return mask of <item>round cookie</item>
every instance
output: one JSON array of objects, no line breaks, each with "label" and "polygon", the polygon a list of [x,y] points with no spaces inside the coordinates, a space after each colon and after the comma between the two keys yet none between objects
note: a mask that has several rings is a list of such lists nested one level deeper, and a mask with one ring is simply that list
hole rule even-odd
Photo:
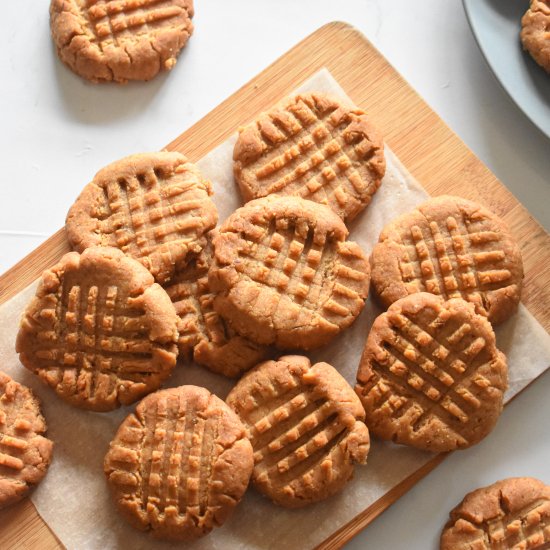
[{"label": "round cookie", "polygon": [[330,206],[342,218],[349,222],[369,204],[380,184],[385,171],[385,161],[382,137],[363,111],[342,101],[319,92],[295,95],[266,113],[261,114],[256,121],[241,130],[234,149],[234,175],[245,201],[273,194],[297,196]]},{"label": "round cookie", "polygon": [[508,478],[486,487],[475,490],[466,495],[462,502],[450,512],[450,518],[443,531],[440,542],[440,550],[506,550],[511,549],[524,550],[547,547],[550,543],[550,487],[535,478]]},{"label": "round cookie", "polygon": [[550,73],[550,0],[531,0],[529,8],[522,18],[521,25],[522,27],[520,36],[523,47],[546,72]]},{"label": "round cookie", "polygon": [[367,339],[358,370],[356,390],[366,411],[366,422],[371,432],[381,438],[427,450],[441,452],[468,447],[478,442],[492,430],[502,410],[504,392],[507,388],[507,371],[506,358],[496,347],[495,336],[491,326],[485,318],[475,313],[473,306],[461,299],[444,300],[440,297],[427,293],[417,293],[395,302],[387,311],[376,318]]},{"label": "round cookie", "polygon": [[66,221],[66,231],[69,242],[79,253],[90,246],[112,246],[120,249],[126,254],[140,261],[155,277],[161,284],[171,279],[178,265],[185,265],[188,255],[199,253],[206,243],[205,233],[217,224],[217,209],[210,199],[211,189],[210,183],[204,179],[198,169],[179,153],[160,152],[133,155],[114,162],[98,172],[91,183],[87,185],[69,210]]},{"label": "round cookie", "polygon": [[203,251],[184,268],[178,270],[170,282],[164,287],[171,299],[179,317],[178,329],[179,333],[178,343],[180,356],[191,356],[196,363],[205,366],[214,372],[230,377],[236,377],[268,357],[268,348],[257,344],[237,334],[216,312],[213,307],[215,295],[210,289],[208,281],[208,267],[212,262],[212,249],[209,241]]},{"label": "round cookie", "polygon": [[255,342],[266,345],[272,344],[284,349],[310,349],[324,345],[354,321],[361,311],[368,293],[369,279],[369,267],[367,258],[357,244],[346,240],[348,232],[342,220],[328,207],[296,197],[282,197],[270,196],[252,201],[237,210],[222,224],[213,240],[214,260],[209,272],[210,289],[217,294],[213,306],[235,331]]},{"label": "round cookie", "polygon": [[226,401],[237,413],[245,425],[254,450],[254,465],[253,481],[257,489],[281,506],[296,508],[320,501],[340,491],[353,474],[354,464],[365,464],[370,446],[369,431],[363,422],[364,413],[359,400],[347,382],[333,367],[326,363],[311,364],[306,356],[284,356],[277,360],[264,362],[245,374],[229,394]]},{"label": "round cookie", "polygon": [[167,294],[140,263],[126,256],[119,250],[108,247],[95,247],[86,250],[80,255],[75,252],[68,253],[52,268],[43,273],[35,295],[24,312],[16,342],[16,350],[24,366],[36,374],[62,398],[74,406],[97,411],[106,411],[134,402],[146,394],[157,389],[173,370],[177,356],[177,315]]},{"label": "round cookie", "polygon": [[156,0],[95,0],[91,1],[73,0],[51,0],[50,9],[51,34],[61,60],[78,75],[93,82],[113,81],[123,83],[129,80],[150,80],[162,70],[171,70],[176,63],[177,56],[193,32],[192,18],[194,13],[193,0],[168,0],[161,3]]},{"label": "round cookie", "polygon": [[455,196],[442,196],[428,200],[411,212],[398,217],[384,228],[371,256],[372,281],[375,292],[385,307],[405,296],[418,292],[428,292],[448,298],[462,298],[474,304],[477,312],[487,317],[492,324],[500,323],[510,317],[516,310],[520,300],[523,275],[523,266],[519,248],[504,222],[494,214],[479,204]]},{"label": "round cookie", "polygon": [[122,422],[105,458],[104,468],[116,505],[124,517],[137,529],[150,532],[156,537],[175,541],[192,540],[207,534],[215,527],[224,523],[245,492],[253,469],[253,453],[243,425],[234,413],[224,402],[204,388],[193,386],[182,386],[157,392],[148,396],[139,403],[135,411]]},{"label": "round cookie", "polygon": [[41,413],[39,402],[30,389],[16,382],[0,371],[0,509],[21,500],[32,488],[40,482],[45,475],[51,461],[53,446],[52,441],[43,436],[47,430],[46,423]]}]

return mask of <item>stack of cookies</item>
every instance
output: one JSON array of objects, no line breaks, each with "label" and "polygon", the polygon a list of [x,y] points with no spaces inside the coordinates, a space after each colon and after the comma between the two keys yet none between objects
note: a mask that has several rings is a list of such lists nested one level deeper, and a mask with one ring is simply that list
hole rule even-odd
[{"label": "stack of cookies", "polygon": [[[365,464],[370,446],[369,430],[378,437],[432,451],[446,451],[473,446],[490,432],[499,417],[507,384],[506,358],[496,347],[492,325],[512,315],[519,301],[523,274],[519,250],[501,220],[481,206],[456,197],[435,198],[386,226],[370,258],[349,236],[346,224],[368,206],[385,172],[384,142],[363,111],[319,92],[293,96],[240,131],[234,150],[234,175],[246,204],[231,214],[219,227],[210,184],[182,154],[165,152],[130,156],[106,167],[84,189],[68,213],[65,233],[74,250],[43,275],[36,294],[24,313],[16,345],[22,362],[71,405],[103,412],[143,399],[121,425],[105,459],[105,472],[119,510],[133,526],[169,540],[192,540],[223,524],[252,480],[257,490],[281,506],[296,508],[320,501],[341,490],[352,475],[355,464]],[[308,351],[325,346],[355,322],[368,296],[371,275],[376,296],[388,310],[373,323],[359,366],[355,391],[332,365],[282,351]],[[200,386],[159,389],[175,368],[178,356],[238,380],[225,403]]]}]

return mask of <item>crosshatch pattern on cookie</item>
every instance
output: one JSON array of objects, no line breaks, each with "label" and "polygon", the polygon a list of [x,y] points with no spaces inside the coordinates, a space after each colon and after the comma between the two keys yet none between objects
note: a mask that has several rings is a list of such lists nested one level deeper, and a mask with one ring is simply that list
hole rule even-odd
[{"label": "crosshatch pattern on cookie", "polygon": [[186,267],[176,272],[170,283],[164,287],[173,303],[179,318],[178,328],[179,334],[178,344],[180,355],[192,357],[197,363],[226,376],[235,377],[254,366],[267,357],[268,351],[266,347],[256,344],[234,332],[213,308],[215,294],[211,291],[207,275],[212,256],[210,246],[206,246],[198,258],[194,260]]},{"label": "crosshatch pattern on cookie", "polygon": [[[218,261],[216,268],[235,271],[247,287],[250,297],[248,308],[250,315],[271,319],[275,331],[282,331],[264,344],[275,342],[278,346],[315,346],[325,344],[327,336],[333,336],[343,328],[350,325],[362,309],[368,289],[369,271],[368,264],[362,251],[356,243],[344,241],[345,233],[338,237],[323,225],[317,225],[306,217],[295,217],[273,211],[266,214],[263,220],[248,219],[244,231],[233,232],[230,219],[222,229],[232,234],[235,256],[231,261]],[[310,334],[300,343],[291,332],[295,327],[311,328],[320,327],[322,334]],[[249,204],[256,208],[264,201],[297,201],[293,198],[277,199],[264,198]],[[226,245],[215,237],[214,244],[222,248]],[[246,329],[239,325],[235,329],[247,336]],[[242,210],[243,216],[247,216],[247,205]],[[223,250],[215,256],[219,259],[224,255]],[[283,330],[289,331],[287,335],[282,334]],[[303,202],[294,207],[299,209]],[[318,343],[315,336],[321,339]]]},{"label": "crosshatch pattern on cookie", "polygon": [[513,513],[504,513],[502,517],[490,520],[486,524],[486,535],[475,541],[477,543],[486,543],[488,538],[490,544],[489,548],[499,550],[506,550],[510,548],[526,548],[536,548],[545,543],[550,542],[550,499],[541,499]]},{"label": "crosshatch pattern on cookie", "polygon": [[92,399],[96,391],[104,391],[108,394],[114,393],[121,377],[135,382],[143,377],[160,374],[161,368],[152,359],[159,345],[149,341],[150,322],[143,308],[137,305],[138,299],[129,297],[116,286],[82,286],[79,282],[64,281],[57,290],[46,298],[52,307],[41,311],[42,330],[35,335],[40,348],[36,350],[35,357],[42,363],[41,368],[50,383],[56,385],[62,381],[65,385],[70,379],[75,392],[82,386],[86,387],[88,397]]},{"label": "crosshatch pattern on cookie", "polygon": [[505,269],[505,253],[499,248],[500,234],[494,231],[477,230],[475,220],[450,216],[442,224],[432,220],[428,223],[429,231],[418,225],[413,225],[408,232],[401,233],[402,257],[400,263],[401,274],[409,293],[425,291],[448,298],[461,297],[473,303],[479,308],[484,308],[483,291],[499,288],[509,282],[512,275],[509,269]]},{"label": "crosshatch pattern on cookie", "polygon": [[194,12],[192,0],[89,0],[85,2],[78,0],[52,0],[50,10],[52,34],[62,60],[80,75],[93,81],[108,81],[147,80],[153,77],[162,69],[170,69],[176,64],[176,57],[193,32],[191,18]]},{"label": "crosshatch pattern on cookie", "polygon": [[300,476],[305,484],[312,483],[314,475],[309,471],[319,467],[330,481],[333,474],[333,460],[332,451],[337,449],[347,432],[346,428],[339,420],[334,403],[310,390],[305,391],[300,385],[300,381],[294,378],[294,385],[268,404],[270,413],[264,414],[265,399],[256,393],[251,396],[255,402],[256,410],[252,410],[246,420],[250,424],[255,453],[256,472],[255,479],[261,483],[266,483],[269,477],[271,483],[278,486],[285,486]]},{"label": "crosshatch pattern on cookie", "polygon": [[[306,316],[322,315],[328,319],[347,318],[350,314],[350,301],[354,304],[362,301],[362,297],[352,288],[345,283],[364,279],[364,274],[354,269],[354,263],[360,256],[354,246],[347,246],[330,242],[326,234],[315,232],[314,228],[290,224],[286,220],[276,219],[267,227],[261,228],[257,226],[254,229],[263,234],[257,241],[246,239],[244,248],[239,252],[240,263],[236,266],[237,271],[248,276],[252,280],[281,293],[281,299],[286,299],[300,305],[302,310],[307,310]],[[332,289],[325,285],[327,273],[336,261],[340,261],[335,271],[338,281]],[[331,290],[335,295],[328,297]]]},{"label": "crosshatch pattern on cookie", "polygon": [[[56,280],[40,298],[39,307],[32,306],[23,319],[18,344],[21,360],[64,398],[83,406],[87,403],[98,410],[114,408],[120,403],[128,404],[157,387],[167,378],[176,362],[176,317],[173,313],[173,341],[152,337],[153,328],[150,307],[145,303],[144,294],[151,290],[151,286],[130,294],[127,280],[119,279],[106,282],[106,274],[100,270],[92,273],[77,269],[56,274]],[[164,293],[158,285],[154,285],[154,291]],[[157,318],[154,322],[167,324],[166,320]],[[166,305],[171,306],[168,296],[164,296]],[[157,296],[158,303],[163,303],[162,296]],[[133,264],[143,270],[141,266],[128,259]]]},{"label": "crosshatch pattern on cookie", "polygon": [[252,451],[243,426],[233,413],[223,402],[203,388],[184,386],[149,395],[122,424],[105,459],[105,472],[114,491],[115,499],[122,512],[137,528],[152,529],[157,536],[178,540],[191,539],[206,534],[216,525],[221,525],[240,499],[248,484],[252,469]]},{"label": "crosshatch pattern on cookie", "polygon": [[204,233],[213,227],[217,220],[216,209],[209,197],[210,184],[203,180],[197,169],[182,156],[169,153],[127,157],[114,163],[98,173],[74,204],[67,217],[67,233],[70,241],[79,251],[91,245],[113,246],[137,259],[161,281],[166,281],[172,276],[176,265],[185,261],[187,254],[200,251],[205,244]]},{"label": "crosshatch pattern on cookie", "polygon": [[[370,203],[371,198],[378,188],[385,169],[382,141],[375,130],[366,120],[366,115],[359,109],[344,106],[320,94],[304,94],[291,99],[282,106],[262,115],[252,127],[243,130],[235,149],[235,175],[247,200],[275,193],[294,195],[328,205],[341,216],[349,220]],[[253,141],[255,154],[251,154],[249,141]]]},{"label": "crosshatch pattern on cookie", "polygon": [[23,497],[30,487],[40,481],[44,475],[50,461],[53,443],[42,435],[46,432],[46,424],[40,412],[38,403],[31,391],[0,372],[0,508],[16,501]]},{"label": "crosshatch pattern on cookie", "polygon": [[[325,362],[312,367],[307,358],[291,356],[281,358],[277,363],[271,362],[262,364],[244,378],[229,395],[227,401],[246,425],[253,448],[255,465],[253,479],[258,488],[279,504],[291,507],[300,507],[325,498],[339,489],[352,474],[354,462],[364,463],[369,449],[368,431],[361,421],[364,415],[359,401],[353,391],[334,369]],[[333,394],[325,388],[327,384],[332,385]],[[284,366],[288,360],[290,368]]]},{"label": "crosshatch pattern on cookie", "polygon": [[[4,467],[0,474],[0,479],[12,478],[6,474],[10,468],[15,477],[24,467],[24,453],[29,447],[29,438],[33,437],[33,427],[31,422],[27,419],[20,417],[20,408],[24,399],[31,399],[30,391],[26,396],[18,395],[21,391],[17,384],[0,372],[0,467]],[[34,407],[36,416],[40,419],[40,414],[38,407]],[[45,429],[44,422],[39,420],[39,424]],[[24,408],[21,412],[27,412]]]},{"label": "crosshatch pattern on cookie", "polygon": [[[546,543],[550,543],[550,489],[537,480],[526,478],[510,478],[496,483],[488,488],[476,490],[465,497],[464,502],[451,512],[451,519],[447,525],[442,537],[441,550],[450,550],[458,547],[459,542],[470,548],[475,548],[497,550],[542,548]],[[475,511],[470,509],[477,504]]]},{"label": "crosshatch pattern on cookie", "polygon": [[[502,406],[502,395],[506,385],[505,362],[503,356],[496,350],[494,334],[481,332],[471,318],[473,311],[462,315],[453,302],[429,304],[418,312],[399,305],[410,297],[398,302],[386,313],[381,316],[384,320],[373,325],[373,332],[380,331],[376,337],[368,340],[362,361],[366,363],[366,370],[359,369],[357,390],[367,410],[367,424],[375,431],[388,429],[395,441],[423,447],[431,426],[443,427],[448,434],[441,437],[434,434],[433,439],[427,446],[437,450],[451,450],[441,447],[462,448],[475,443],[489,431],[494,423],[489,421],[491,416],[498,416]],[[401,423],[406,424],[406,433],[402,433]],[[483,429],[482,424],[489,422],[489,426]]]},{"label": "crosshatch pattern on cookie", "polygon": [[[406,215],[392,223],[383,231],[379,243],[373,251],[373,280],[383,299],[389,276],[380,268],[382,255],[388,254],[395,257],[398,268],[396,274],[403,284],[403,295],[419,292],[427,292],[448,298],[462,298],[474,304],[477,312],[487,316],[494,322],[503,320],[501,315],[495,315],[492,297],[500,294],[502,301],[518,302],[522,275],[518,249],[512,242],[509,234],[490,218],[494,216],[484,209],[480,211],[470,208],[460,208],[461,202],[468,205],[468,201],[448,197],[458,203],[453,215],[439,216],[435,210],[436,200],[422,205],[411,223],[407,223]],[[390,250],[393,244],[396,248]]]},{"label": "crosshatch pattern on cookie", "polygon": [[184,187],[180,185],[164,185],[160,183],[166,178],[158,170],[150,169],[127,178],[123,178],[107,183],[103,188],[105,195],[105,218],[100,218],[100,231],[105,235],[111,235],[117,247],[132,256],[142,258],[152,253],[158,246],[171,242],[175,236],[180,237],[189,231],[193,236],[202,226],[201,212],[202,206],[202,198],[186,198],[185,193],[193,184]]},{"label": "crosshatch pattern on cookie", "polygon": [[180,17],[184,11],[182,7],[173,3],[162,0],[88,0],[86,6],[82,9],[82,13],[89,22],[89,26],[101,50],[107,46],[120,46],[120,34],[129,29],[136,30],[141,27],[142,32],[158,31],[164,27],[170,28],[176,19]]}]

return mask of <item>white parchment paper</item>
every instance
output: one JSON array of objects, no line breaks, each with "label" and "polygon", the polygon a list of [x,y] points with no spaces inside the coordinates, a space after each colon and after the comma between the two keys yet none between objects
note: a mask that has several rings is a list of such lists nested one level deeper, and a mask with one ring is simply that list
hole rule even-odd
[{"label": "white parchment paper", "polygon": [[[0,307],[0,369],[33,389],[40,396],[49,428],[48,435],[55,442],[54,459],[48,474],[31,497],[39,513],[61,541],[68,549],[89,550],[165,548],[183,547],[159,542],[127,525],[112,504],[102,469],[103,458],[120,422],[134,407],[129,407],[110,413],[96,413],[78,410],[64,403],[20,364],[14,346],[20,314],[36,289],[34,284]],[[373,441],[367,467],[357,467],[354,478],[341,493],[328,500],[301,510],[286,510],[271,503],[251,488],[226,524],[201,540],[184,546],[191,549],[310,548],[317,545],[429,460],[432,454],[385,442]],[[550,366],[550,337],[524,306],[520,306],[518,313],[496,330],[498,347],[508,356],[510,387],[505,397],[509,399]],[[404,168],[390,150],[386,149],[387,171],[381,187],[368,208],[353,224],[350,236],[369,254],[384,224],[398,215],[410,210],[429,196]],[[333,365],[353,384],[364,341],[373,319],[380,312],[370,298],[364,310],[355,323],[329,346],[311,353],[312,360],[323,360]],[[240,196],[232,177],[232,154],[235,135],[198,162],[205,176],[212,180],[215,192],[214,199],[222,221],[240,205]],[[232,385],[231,381],[195,365],[179,365],[167,385],[195,384],[204,386],[224,399]],[[327,70],[321,70],[299,90],[322,90],[345,97],[344,93]],[[467,460],[467,450],[462,452]]]}]

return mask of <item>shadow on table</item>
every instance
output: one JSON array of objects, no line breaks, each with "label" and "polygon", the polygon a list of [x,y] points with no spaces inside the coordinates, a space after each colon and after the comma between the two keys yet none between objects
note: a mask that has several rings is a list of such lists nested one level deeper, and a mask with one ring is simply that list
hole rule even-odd
[{"label": "shadow on table", "polygon": [[528,52],[523,51],[523,56],[525,59],[525,65],[526,71],[538,95],[544,103],[550,107],[550,77],[542,67],[538,65]]},{"label": "shadow on table", "polygon": [[[128,119],[134,117],[147,110],[153,100],[161,91],[165,84],[171,77],[170,72],[163,72],[147,82],[130,82],[126,84],[108,83],[92,83],[77,75],[60,61],[55,52],[53,44],[50,59],[61,101],[69,116],[85,123],[99,125],[112,121]],[[179,55],[179,61],[174,70],[178,70],[178,66],[185,64],[186,48]]]}]

